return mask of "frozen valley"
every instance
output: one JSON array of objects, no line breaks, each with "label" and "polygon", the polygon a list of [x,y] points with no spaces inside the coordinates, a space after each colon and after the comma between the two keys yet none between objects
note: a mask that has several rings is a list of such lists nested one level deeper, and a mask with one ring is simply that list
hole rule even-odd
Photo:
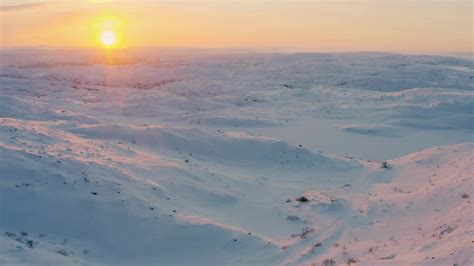
[{"label": "frozen valley", "polygon": [[114,55],[103,51],[36,48],[36,49],[0,49],[0,265],[357,265],[472,265],[473,261],[473,192],[474,68],[472,59],[458,57],[377,53],[318,54],[284,54],[162,48],[124,51]]}]

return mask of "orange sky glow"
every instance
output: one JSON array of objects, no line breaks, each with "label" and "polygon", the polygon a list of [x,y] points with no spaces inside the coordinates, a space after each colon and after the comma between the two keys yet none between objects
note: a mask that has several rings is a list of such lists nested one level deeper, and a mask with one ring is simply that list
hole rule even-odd
[{"label": "orange sky glow", "polygon": [[10,0],[0,5],[1,33],[0,43],[1,47],[22,46],[100,46],[103,32],[113,32],[115,40],[114,47],[159,46],[168,46],[226,48],[289,49],[307,51],[382,51],[405,52],[472,52],[472,19],[473,9],[471,1],[383,1],[292,1],[213,1],[185,0],[180,2],[168,1],[88,1],[68,0],[56,2],[29,2]]}]

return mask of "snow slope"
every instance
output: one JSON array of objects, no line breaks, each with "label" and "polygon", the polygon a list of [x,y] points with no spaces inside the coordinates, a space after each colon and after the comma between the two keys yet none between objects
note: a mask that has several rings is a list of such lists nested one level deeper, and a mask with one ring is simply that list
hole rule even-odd
[{"label": "snow slope", "polygon": [[333,54],[263,54],[205,50],[159,49],[126,50],[114,55],[92,50],[2,49],[0,56],[0,264],[13,265],[238,265],[385,264],[472,265],[472,167],[474,103],[472,60],[451,57],[417,56],[375,53]]}]

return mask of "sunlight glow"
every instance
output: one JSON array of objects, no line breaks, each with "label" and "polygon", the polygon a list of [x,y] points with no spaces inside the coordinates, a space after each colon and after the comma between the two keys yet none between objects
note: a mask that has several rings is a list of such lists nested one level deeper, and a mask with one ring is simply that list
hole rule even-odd
[{"label": "sunlight glow", "polygon": [[[207,1],[195,0],[172,1],[142,0],[0,0],[0,47],[19,46],[97,46],[103,48],[118,48],[152,46],[169,46],[215,48],[255,48],[268,50],[315,51],[383,51],[417,53],[470,53],[472,49],[472,0],[435,1],[421,0],[417,1],[371,0],[306,0],[302,1],[276,0]],[[112,32],[115,36],[115,44],[107,46],[101,39],[104,32]],[[5,3],[16,3],[12,7]],[[43,4],[25,4],[34,2]]]},{"label": "sunlight glow", "polygon": [[101,35],[101,42],[104,46],[109,47],[110,47],[116,44],[116,36],[113,32],[109,31],[105,32],[104,31]]},{"label": "sunlight glow", "polygon": [[97,41],[102,47],[107,48],[120,48],[124,46],[123,39],[123,33],[124,19],[111,15],[107,14],[103,14],[95,18],[90,25],[92,25],[91,32],[95,32]]}]

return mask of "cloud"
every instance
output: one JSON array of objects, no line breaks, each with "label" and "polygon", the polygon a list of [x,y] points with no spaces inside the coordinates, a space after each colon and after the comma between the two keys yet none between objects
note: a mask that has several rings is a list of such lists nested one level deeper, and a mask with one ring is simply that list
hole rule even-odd
[{"label": "cloud", "polygon": [[0,11],[13,11],[29,9],[42,7],[50,4],[46,3],[29,3],[27,4],[22,4],[10,5],[0,6]]}]

